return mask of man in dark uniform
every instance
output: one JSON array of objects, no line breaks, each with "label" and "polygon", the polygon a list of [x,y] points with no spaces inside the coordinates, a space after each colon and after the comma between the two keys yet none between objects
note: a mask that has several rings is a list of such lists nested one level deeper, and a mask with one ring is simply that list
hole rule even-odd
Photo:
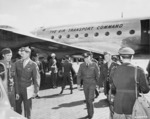
[{"label": "man in dark uniform", "polygon": [[94,101],[94,91],[95,91],[99,76],[99,68],[97,64],[98,63],[93,62],[91,56],[92,55],[88,52],[89,53],[84,53],[84,56],[83,54],[85,62],[80,65],[78,72],[77,78],[78,90],[80,86],[80,82],[82,78],[83,80],[83,86],[86,102],[87,109],[88,115],[84,118],[88,119],[92,119],[94,112],[93,99]]},{"label": "man in dark uniform", "polygon": [[[94,62],[98,65],[98,61],[97,60],[93,58],[93,53],[91,52],[89,52],[92,60]],[[96,99],[99,95],[98,87],[96,85],[95,93],[95,97]]]},{"label": "man in dark uniform", "polygon": [[109,79],[110,73],[112,69],[118,66],[118,64],[113,61],[112,62],[112,58],[111,60],[112,56],[110,52],[104,52],[104,59],[106,63],[102,64],[101,67],[100,79],[98,80],[100,80],[99,83],[100,81],[99,88],[101,84],[101,82],[104,82],[104,93],[107,97],[108,98],[109,98],[109,94],[110,86]]},{"label": "man in dark uniform", "polygon": [[70,63],[70,58],[67,54],[65,57],[65,60],[63,64],[62,65],[62,73],[63,77],[62,80],[63,78],[62,83],[62,89],[60,93],[61,94],[62,94],[64,90],[68,80],[69,83],[71,92],[69,93],[72,94],[73,92],[73,79],[72,75],[76,74],[75,73],[74,69],[73,68],[71,61]]},{"label": "man in dark uniform", "polygon": [[22,58],[22,59],[17,61],[15,64],[15,80],[16,96],[16,100],[17,98],[16,105],[16,110],[20,115],[22,112],[22,101],[24,104],[24,113],[26,118],[31,119],[31,114],[32,102],[31,98],[28,97],[27,88],[28,87],[30,87],[33,83],[33,96],[34,98],[37,94],[39,89],[39,85],[38,81],[40,80],[39,70],[37,64],[33,61],[30,58],[31,53],[31,49],[28,47],[22,47],[20,50],[20,54]]},{"label": "man in dark uniform", "polygon": [[6,48],[1,51],[3,58],[4,59],[0,61],[2,63],[3,63],[7,70],[6,76],[7,75],[6,79],[3,80],[3,84],[7,94],[8,94],[8,96],[11,106],[14,110],[16,110],[15,97],[14,81],[14,65],[11,61],[12,56],[12,52],[10,48]]},{"label": "man in dark uniform", "polygon": [[135,102],[136,98],[135,89],[135,83],[136,85],[135,78],[135,73],[137,69],[137,79],[136,79],[138,83],[139,88],[139,92],[140,91],[144,93],[148,93],[149,92],[149,88],[145,73],[144,74],[144,70],[141,68],[133,65],[131,62],[133,58],[134,52],[134,50],[128,47],[122,47],[124,48],[120,48],[119,51],[120,57],[123,63],[120,65],[111,73],[110,80],[112,79],[113,84],[112,88],[117,90],[116,91],[114,102],[114,112],[113,119],[119,119],[123,116],[125,116],[126,119],[131,119],[132,117],[132,112],[133,106]]}]

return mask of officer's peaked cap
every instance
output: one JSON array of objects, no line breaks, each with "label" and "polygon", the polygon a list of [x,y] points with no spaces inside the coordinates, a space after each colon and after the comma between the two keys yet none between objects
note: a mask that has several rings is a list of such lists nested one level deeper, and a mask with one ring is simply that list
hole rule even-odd
[{"label": "officer's peaked cap", "polygon": [[84,59],[85,58],[89,56],[92,56],[92,53],[91,52],[87,52],[83,54]]},{"label": "officer's peaked cap", "polygon": [[123,47],[119,49],[118,53],[121,55],[131,55],[135,54],[135,52],[132,48],[128,47]]},{"label": "officer's peaked cap", "polygon": [[23,51],[31,53],[31,49],[27,46],[25,47],[23,47],[19,50],[22,51]]}]

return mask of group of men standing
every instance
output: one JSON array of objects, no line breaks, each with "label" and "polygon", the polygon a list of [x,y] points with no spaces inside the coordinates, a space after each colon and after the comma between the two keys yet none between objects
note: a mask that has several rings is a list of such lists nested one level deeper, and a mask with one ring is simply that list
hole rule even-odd
[{"label": "group of men standing", "polygon": [[[149,88],[148,81],[143,69],[139,67],[133,65],[131,61],[132,61],[134,54],[134,50],[128,47],[121,47],[118,52],[121,61],[119,64],[116,62],[112,61],[112,57],[111,53],[107,52],[104,52],[104,58],[105,62],[99,69],[98,64],[92,61],[92,56],[90,53],[86,53],[82,56],[84,56],[85,63],[81,64],[79,69],[77,79],[78,83],[78,87],[79,89],[80,81],[83,80],[83,87],[86,101],[87,111],[88,115],[84,118],[87,119],[92,119],[94,114],[94,108],[93,104],[94,98],[94,90],[96,89],[96,85],[102,86],[101,85],[102,81],[103,82],[104,88],[104,93],[107,97],[107,99],[110,105],[111,104],[113,104],[113,108],[110,108],[112,112],[111,114],[111,118],[116,119],[132,119],[132,112],[133,106],[135,102],[136,97],[135,96],[135,83],[136,85],[135,76],[135,71],[137,68],[137,78],[139,90],[137,92],[148,93],[150,89]],[[112,103],[111,96],[109,96],[113,94],[114,95],[114,99]],[[148,71],[149,67],[147,67]]]},{"label": "group of men standing", "polygon": [[17,61],[13,64],[11,61],[12,56],[12,52],[10,48],[6,48],[2,50],[2,52],[3,60],[1,60],[1,64],[2,62],[6,68],[7,71],[6,76],[7,74],[7,78],[3,78],[3,84],[7,94],[10,101],[10,103],[13,109],[20,114],[22,114],[22,102],[24,105],[24,113],[26,118],[30,119],[31,117],[32,99],[28,97],[27,87],[31,87],[29,86],[33,85],[33,87],[32,97],[35,97],[37,94],[39,90],[39,84],[40,80],[39,69],[36,63],[30,59],[31,51],[32,50],[28,47],[21,47],[23,48],[19,49],[19,54],[21,55],[21,59]]},{"label": "group of men standing", "polygon": [[[114,112],[113,119],[119,119],[123,114],[126,118],[131,119],[132,110],[135,100],[135,69],[137,69],[137,80],[139,83],[139,89],[144,93],[148,93],[149,89],[148,82],[145,74],[143,70],[139,67],[132,65],[131,61],[133,58],[134,50],[128,47],[123,47],[118,52],[122,61],[119,65],[117,62],[112,61],[112,55],[108,52],[104,52],[104,59],[106,62],[99,67],[97,62],[94,61],[92,53],[88,52],[83,54],[84,59],[84,63],[80,65],[77,75],[77,79],[78,89],[80,86],[81,80],[83,80],[83,87],[85,96],[85,100],[87,108],[88,115],[84,118],[88,119],[92,119],[94,114],[94,107],[93,103],[96,88],[97,84],[100,88],[104,84],[104,92],[109,101],[109,94],[112,93],[115,95],[114,106]],[[19,52],[21,59],[17,61],[13,64],[11,61],[12,53],[11,49],[7,48],[3,49],[1,53],[2,53],[3,58],[0,62],[4,64],[7,70],[7,78],[3,78],[3,84],[8,95],[11,105],[14,110],[20,114],[22,113],[22,101],[24,104],[24,113],[26,118],[31,119],[32,98],[28,98],[27,88],[33,85],[33,97],[37,96],[39,89],[40,79],[39,68],[36,62],[35,62],[30,59],[31,51],[30,47],[22,47]],[[70,88],[70,93],[73,94],[73,75],[76,74],[70,61],[70,57],[65,55],[65,60],[62,64],[62,70],[63,74],[62,83],[62,89],[60,93],[61,95],[63,92],[66,84],[69,82]],[[49,69],[48,69],[51,73],[53,88],[56,88],[57,74],[58,70],[57,67],[57,62],[55,58],[55,54],[51,54],[51,58],[49,64]],[[150,69],[148,65],[147,70]]]}]

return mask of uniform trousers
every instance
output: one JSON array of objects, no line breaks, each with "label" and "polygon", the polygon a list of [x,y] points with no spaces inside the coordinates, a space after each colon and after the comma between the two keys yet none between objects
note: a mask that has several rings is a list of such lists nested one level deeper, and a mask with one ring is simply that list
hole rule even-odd
[{"label": "uniform trousers", "polygon": [[8,96],[11,106],[13,109],[14,110],[16,111],[16,105],[15,94],[15,90],[13,85],[10,90],[9,88],[8,91]]},{"label": "uniform trousers", "polygon": [[24,114],[26,118],[27,116],[27,119],[31,119],[31,112],[32,106],[32,102],[31,98],[29,99],[27,99],[27,91],[26,87],[21,87],[19,91],[20,91],[19,95],[19,97],[20,95],[19,100],[16,101],[16,111],[20,114],[22,114],[22,101],[24,105]]},{"label": "uniform trousers", "polygon": [[109,94],[110,86],[109,85],[109,81],[105,80],[104,83],[104,94],[107,95]]},{"label": "uniform trousers", "polygon": [[57,86],[57,73],[52,72],[51,74],[52,86],[55,87]]},{"label": "uniform trousers", "polygon": [[62,86],[62,90],[64,90],[64,89],[67,84],[68,82],[70,86],[70,90],[73,90],[73,79],[71,74],[69,73],[65,73],[67,74],[63,74]]},{"label": "uniform trousers", "polygon": [[132,116],[131,115],[127,115],[114,113],[113,118],[114,119],[132,119]]},{"label": "uniform trousers", "polygon": [[94,84],[88,83],[90,84],[86,83],[88,84],[83,83],[83,87],[86,101],[86,104],[87,108],[88,116],[93,117],[94,111],[94,107],[93,103],[94,99],[94,94],[96,93],[94,93],[96,88],[96,84]]}]

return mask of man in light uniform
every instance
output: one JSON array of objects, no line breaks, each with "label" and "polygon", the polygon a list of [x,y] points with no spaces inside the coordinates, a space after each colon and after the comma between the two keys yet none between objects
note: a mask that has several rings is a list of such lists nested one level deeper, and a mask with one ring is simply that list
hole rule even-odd
[{"label": "man in light uniform", "polygon": [[39,71],[38,67],[36,63],[30,59],[31,51],[32,50],[28,47],[22,47],[20,50],[20,54],[22,58],[22,59],[17,61],[15,64],[15,80],[16,96],[16,100],[17,98],[16,105],[16,110],[20,115],[22,112],[22,101],[24,104],[24,113],[26,118],[31,119],[31,114],[32,102],[31,98],[28,98],[27,89],[27,87],[31,86],[33,84],[34,89],[33,96],[34,98],[37,95],[39,88],[38,80],[40,79]]}]

